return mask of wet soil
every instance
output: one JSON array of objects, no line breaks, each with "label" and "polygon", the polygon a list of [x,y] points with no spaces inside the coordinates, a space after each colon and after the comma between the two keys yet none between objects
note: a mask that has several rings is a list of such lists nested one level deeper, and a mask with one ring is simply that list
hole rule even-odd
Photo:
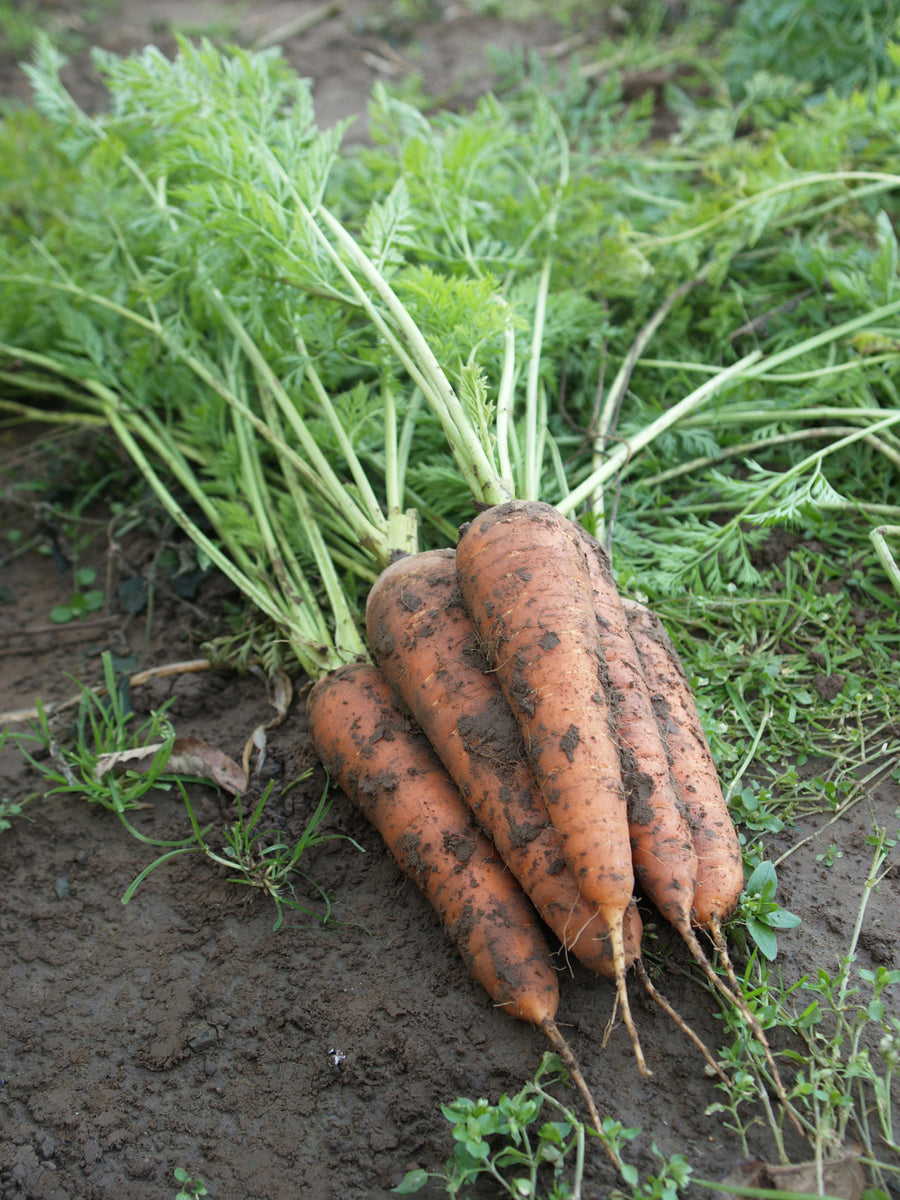
[{"label": "wet soil", "polygon": [[[182,1166],[219,1200],[379,1200],[414,1166],[437,1170],[452,1150],[439,1105],[460,1095],[496,1099],[533,1076],[545,1049],[540,1033],[499,1013],[470,977],[426,904],[385,853],[376,834],[339,794],[324,823],[332,838],[307,853],[301,864],[316,886],[298,880],[298,898],[322,916],[320,888],[332,899],[330,921],[291,911],[277,932],[272,902],[202,856],[184,855],[153,870],[126,906],[122,894],[159,852],[131,835],[114,815],[74,794],[42,799],[42,776],[9,743],[0,754],[0,798],[29,803],[0,836],[0,1186],[1,1200],[155,1200],[175,1194],[174,1169]],[[0,510],[0,528],[21,533],[25,551],[6,556],[0,576],[0,709],[10,712],[72,697],[76,685],[99,683],[103,650],[136,667],[196,658],[206,638],[224,630],[237,599],[217,576],[203,579],[185,596],[160,574],[153,604],[135,613],[129,582],[152,575],[161,545],[178,542],[149,509],[135,525],[110,524],[113,495],[102,496],[83,522],[60,529],[45,509],[18,492]],[[744,1154],[737,1135],[706,1108],[721,1097],[695,1051],[636,989],[633,1002],[653,1080],[640,1079],[607,982],[561,960],[561,1021],[603,1110],[642,1132],[627,1153],[643,1173],[659,1169],[653,1152],[686,1154],[699,1178],[721,1179]],[[514,28],[468,15],[419,29],[401,47],[352,23],[368,5],[350,5],[286,46],[298,69],[315,76],[319,105],[334,118],[359,110],[375,76],[396,55],[425,66],[428,83],[463,100],[486,82],[484,44],[501,37],[543,47],[560,34],[548,22]],[[868,837],[875,824],[895,828],[900,791],[888,782],[874,787],[841,820],[788,831],[772,842],[772,856],[798,847],[779,867],[781,903],[804,917],[801,927],[778,935],[789,980],[833,966],[849,943],[871,857]],[[164,703],[178,734],[206,739],[239,761],[251,732],[274,715],[264,682],[253,674],[214,670],[168,677],[131,690],[136,722]],[[262,824],[292,841],[300,836],[322,793],[325,779],[308,752],[302,697],[297,695],[282,723],[269,731],[266,762],[251,781],[250,799],[273,786]],[[711,1046],[727,1043],[719,1010],[672,937],[647,911],[648,962],[666,995]],[[105,17],[94,38],[119,51],[167,37],[167,21],[201,7],[179,2],[137,5],[130,0]],[[859,967],[897,966],[899,878],[895,869],[872,896],[859,951]],[[175,790],[155,789],[130,818],[146,838],[176,839],[187,834],[186,808]],[[106,604],[83,620],[54,625],[47,614],[73,594],[73,528],[79,533],[78,565],[94,566]],[[188,793],[213,842],[238,815],[233,798],[193,783]],[[592,1149],[585,1196],[608,1196],[616,1183],[604,1155]],[[252,19],[269,31],[297,13],[297,4],[242,9],[241,30]],[[72,88],[91,96],[91,67],[82,55],[70,67]],[[772,1140],[760,1123],[749,1134],[751,1152],[773,1160]],[[71,734],[71,709],[62,709],[53,728],[61,742]],[[8,94],[25,86],[8,64],[1,79]],[[5,434],[4,467],[21,462],[21,453]],[[39,431],[19,431],[14,436],[25,449]],[[421,1195],[444,1195],[436,1183]]]}]

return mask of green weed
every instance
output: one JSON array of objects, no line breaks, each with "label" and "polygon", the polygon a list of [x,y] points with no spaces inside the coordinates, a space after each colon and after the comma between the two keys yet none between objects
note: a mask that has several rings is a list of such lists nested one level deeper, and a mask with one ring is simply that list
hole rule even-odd
[{"label": "green weed", "polygon": [[763,956],[770,961],[776,957],[777,951],[776,930],[795,928],[802,922],[800,917],[780,907],[774,897],[777,887],[777,876],[774,866],[767,861],[758,865],[747,880],[741,903],[741,917],[747,932],[753,940]]},{"label": "green weed", "polygon": [[[79,689],[79,700],[71,738],[65,747],[60,744],[51,726],[51,720],[39,700],[37,706],[38,717],[30,733],[17,735],[14,739],[27,760],[49,785],[46,795],[75,794],[116,814],[138,836],[126,817],[129,812],[141,807],[142,798],[166,779],[165,770],[176,735],[162,707],[137,727],[122,681],[117,673],[112,655],[105,653],[102,658],[104,685],[98,692],[74,680]],[[140,771],[98,770],[106,756],[120,755],[158,745],[150,764],[143,764]],[[48,755],[38,759],[28,748],[30,744],[43,746]]]},{"label": "green weed", "polygon": [[76,589],[68,602],[53,607],[49,614],[51,621],[62,624],[81,619],[103,607],[104,601],[104,592],[91,586],[97,579],[96,569],[89,567],[80,567],[74,571],[74,581]]},{"label": "green weed", "polygon": [[[497,1103],[463,1098],[442,1106],[443,1117],[450,1123],[455,1152],[443,1172],[428,1172],[420,1168],[410,1171],[392,1192],[404,1195],[416,1193],[432,1179],[443,1183],[447,1195],[458,1196],[479,1180],[491,1179],[502,1194],[517,1200],[581,1200],[586,1149],[589,1138],[600,1138],[609,1157],[615,1162],[632,1200],[673,1200],[690,1181],[691,1169],[680,1154],[666,1160],[653,1148],[662,1163],[662,1171],[641,1181],[637,1170],[622,1159],[622,1150],[641,1130],[625,1128],[612,1119],[605,1118],[599,1131],[586,1126],[549,1090],[566,1079],[565,1071],[556,1054],[546,1053],[536,1075],[514,1096],[502,1095]],[[610,1196],[622,1200],[626,1194],[614,1189]],[[549,1107],[554,1119],[547,1120],[544,1114]]]},{"label": "green weed", "polygon": [[[817,1162],[823,1162],[850,1140],[860,1143],[864,1162],[878,1187],[900,1178],[900,1166],[884,1159],[885,1152],[896,1154],[900,1148],[892,1092],[900,1058],[900,1028],[891,991],[900,984],[900,971],[879,966],[874,971],[857,964],[857,947],[868,901],[889,869],[888,858],[897,840],[880,829],[871,836],[873,859],[863,888],[851,941],[833,972],[820,966],[814,975],[785,986],[768,955],[750,955],[742,982],[744,992],[769,1037],[778,1028],[787,1035],[782,1060],[795,1071],[788,1093],[792,1109],[806,1130]],[[729,1071],[729,1083],[718,1085],[728,1099],[711,1105],[708,1112],[723,1114],[747,1151],[747,1132],[752,1121],[743,1112],[761,1101],[776,1141],[780,1141],[780,1121],[765,1099],[767,1079],[760,1051],[732,1015],[724,1013],[725,1025],[735,1033],[735,1041],[720,1052]],[[773,875],[765,871],[763,889]]]},{"label": "green weed", "polygon": [[[281,927],[286,911],[297,910],[327,923],[331,915],[331,899],[309,875],[298,868],[298,861],[311,849],[333,839],[348,841],[358,850],[363,850],[353,839],[341,834],[324,832],[322,826],[332,803],[327,791],[323,793],[299,839],[293,843],[287,842],[279,832],[262,828],[260,823],[272,790],[271,783],[261,794],[251,812],[245,814],[241,798],[237,796],[238,817],[221,832],[222,845],[214,847],[210,837],[211,827],[201,829],[189,797],[183,785],[177,781],[193,832],[189,842],[169,850],[145,867],[128,887],[121,902],[127,904],[148,875],[158,867],[174,858],[188,853],[201,854],[211,862],[230,871],[229,881],[262,890],[275,905],[276,917],[273,932]],[[317,893],[323,905],[322,911],[315,910],[296,898],[295,883],[301,879]]]},{"label": "green weed", "polygon": [[186,1169],[179,1167],[173,1171],[175,1180],[179,1185],[179,1189],[175,1196],[174,1200],[190,1200],[207,1195],[207,1189],[204,1183],[198,1178],[194,1178]]}]

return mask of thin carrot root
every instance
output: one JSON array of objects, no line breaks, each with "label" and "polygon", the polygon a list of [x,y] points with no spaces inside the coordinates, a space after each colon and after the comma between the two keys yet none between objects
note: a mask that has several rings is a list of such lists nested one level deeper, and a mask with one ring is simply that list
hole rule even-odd
[{"label": "thin carrot root", "polygon": [[573,1052],[553,1019],[548,1018],[541,1022],[540,1027],[569,1073],[587,1108],[594,1130],[599,1134],[605,1151],[616,1171],[620,1171],[623,1163],[610,1145],[603,1133],[603,1124],[592,1093],[586,1082]]},{"label": "thin carrot root", "polygon": [[[647,1065],[636,1026],[634,1022],[627,990],[627,974],[626,970],[622,926],[622,921],[610,926],[610,939],[614,963],[616,967],[615,976],[618,1003],[622,1011],[622,1018],[628,1032],[639,1073],[644,1078],[652,1078],[652,1072]],[[641,961],[637,958],[636,963]]]},{"label": "thin carrot root", "polygon": [[635,971],[639,980],[653,1001],[666,1013],[676,1026],[697,1048],[711,1069],[726,1085],[730,1083],[729,1079],[712,1055],[706,1044],[655,986],[650,978],[642,960],[638,960],[635,964]]}]

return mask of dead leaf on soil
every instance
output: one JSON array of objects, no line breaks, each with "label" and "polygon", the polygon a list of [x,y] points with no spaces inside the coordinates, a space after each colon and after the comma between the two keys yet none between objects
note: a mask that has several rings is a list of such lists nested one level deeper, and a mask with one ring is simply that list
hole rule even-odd
[{"label": "dead leaf on soil", "polygon": [[[267,745],[267,731],[279,725],[286,717],[293,698],[293,686],[289,676],[283,671],[279,671],[268,680],[257,667],[250,667],[251,672],[264,679],[267,689],[269,701],[276,710],[276,716],[270,721],[256,727],[245,745],[242,758],[243,770],[247,777],[260,772],[265,762]],[[254,750],[256,754],[256,763],[254,768],[253,761]]]},{"label": "dead leaf on soil", "polygon": [[[248,784],[247,776],[236,762],[214,745],[193,737],[180,737],[175,739],[165,767],[167,774],[186,775],[208,780],[216,784],[232,794],[240,794],[247,790]],[[149,769],[163,744],[157,743],[133,750],[113,753],[99,756],[94,771],[94,780],[101,781],[109,772],[119,773],[127,771],[141,772]]]},{"label": "dead leaf on soil", "polygon": [[[757,1159],[751,1159],[737,1165],[722,1182],[725,1186],[730,1185],[741,1188],[768,1188],[804,1195],[821,1196],[817,1163],[813,1161],[796,1164],[769,1164]],[[826,1200],[860,1200],[866,1188],[865,1173],[859,1161],[861,1146],[849,1143],[822,1164],[822,1178]]]}]

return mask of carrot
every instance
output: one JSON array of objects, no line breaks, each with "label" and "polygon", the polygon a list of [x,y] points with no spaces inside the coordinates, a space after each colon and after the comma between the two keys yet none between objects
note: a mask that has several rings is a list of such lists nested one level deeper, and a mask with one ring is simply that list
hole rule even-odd
[{"label": "carrot", "polygon": [[[328,773],[380,833],[399,866],[428,899],[462,956],[472,976],[507,1014],[539,1027],[559,1054],[584,1098],[596,1130],[602,1130],[601,1118],[575,1058],[555,1022],[559,998],[557,977],[534,912],[517,882],[500,861],[421,731],[395,708],[387,681],[377,667],[361,663],[344,666],[320,678],[311,688],[307,702],[311,741]],[[621,1164],[604,1138],[604,1146],[617,1168]]]},{"label": "carrot", "polygon": [[698,926],[708,929],[721,926],[737,905],[744,885],[743,862],[737,833],[729,812],[688,680],[676,651],[660,619],[642,605],[626,601],[629,626],[640,655],[645,675],[652,693],[656,717],[671,756],[672,773],[682,801],[687,808],[697,863],[697,877],[693,900],[693,920]]},{"label": "carrot", "polygon": [[648,1075],[627,996],[623,921],[633,895],[634,881],[625,798],[609,698],[607,671],[599,640],[586,559],[576,528],[550,506],[539,502],[512,501],[481,512],[462,534],[457,549],[458,577],[467,608],[523,734],[529,760],[554,825],[560,835],[566,859],[586,900],[596,906],[609,928],[619,1001],[641,1074]]},{"label": "carrot", "polygon": [[730,989],[689,941],[695,958],[715,987],[738,1009],[762,1046],[779,1100],[801,1136],[804,1132],[789,1101],[765,1032],[744,998],[730,959],[722,925],[738,905],[744,884],[743,863],[738,836],[727,805],[691,689],[679,657],[661,620],[643,605],[624,600],[629,625],[652,696],[657,719],[669,752],[673,779],[687,810],[697,861],[697,876],[692,915],[693,922],[710,934],[730,983]]},{"label": "carrot", "polygon": [[[381,574],[369,594],[366,611],[367,630],[372,651],[385,676],[441,758],[462,795],[509,868],[565,948],[590,969],[612,979],[615,973],[606,925],[599,913],[581,896],[527,762],[520,731],[494,674],[487,671],[471,618],[465,608],[457,580],[455,552],[451,549],[429,551],[397,560]],[[630,965],[639,953],[641,925],[634,903],[625,915],[625,962]]]},{"label": "carrot", "polygon": [[667,749],[657,722],[650,691],[638,651],[633,641],[626,612],[612,577],[609,561],[603,548],[581,527],[577,528],[585,548],[594,597],[594,609],[615,703],[613,711],[625,786],[633,861],[636,878],[646,896],[682,935],[692,939],[691,918],[697,882],[698,863],[687,814],[674,785]]}]

